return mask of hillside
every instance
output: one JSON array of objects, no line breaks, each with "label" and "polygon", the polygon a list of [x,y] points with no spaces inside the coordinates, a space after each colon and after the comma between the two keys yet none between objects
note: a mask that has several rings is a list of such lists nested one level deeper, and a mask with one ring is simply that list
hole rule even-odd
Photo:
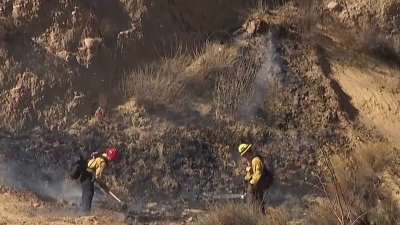
[{"label": "hillside", "polygon": [[[324,196],[313,187],[320,184],[317,175],[326,172],[327,161],[340,157],[358,162],[358,155],[371,164],[370,172],[373,176],[371,196],[379,196],[366,207],[378,208],[378,202],[394,201],[394,207],[400,207],[399,187],[400,73],[400,2],[395,0],[377,1],[256,1],[210,1],[157,0],[151,1],[115,0],[75,1],[7,0],[0,3],[0,137],[1,183],[8,191],[1,191],[1,199],[12,198],[9,204],[22,209],[16,214],[29,224],[71,224],[120,223],[125,217],[108,196],[99,196],[96,205],[98,217],[77,218],[73,211],[80,194],[79,186],[65,179],[70,165],[78,154],[85,154],[114,145],[122,151],[121,159],[112,165],[106,181],[116,193],[129,201],[131,214],[151,214],[149,224],[163,221],[194,222],[204,214],[202,197],[214,193],[240,193],[243,189],[243,164],[235,150],[242,141],[252,143],[266,158],[276,173],[277,181],[267,198],[270,208],[284,210],[294,222],[304,221],[303,215],[310,206]],[[0,224],[20,223],[9,213],[0,213]],[[30,207],[20,196],[40,203],[41,207]],[[41,216],[40,210],[54,211],[54,217]],[[396,215],[392,213],[393,220],[385,220],[384,224],[395,224]],[[29,213],[39,215],[38,219],[30,220]],[[378,159],[381,154],[390,155],[390,159]],[[360,153],[359,149],[368,149],[367,153]],[[113,219],[103,218],[103,212]],[[381,166],[376,166],[379,161],[386,162]],[[380,197],[385,192],[385,201]],[[56,214],[60,210],[68,213]]]}]

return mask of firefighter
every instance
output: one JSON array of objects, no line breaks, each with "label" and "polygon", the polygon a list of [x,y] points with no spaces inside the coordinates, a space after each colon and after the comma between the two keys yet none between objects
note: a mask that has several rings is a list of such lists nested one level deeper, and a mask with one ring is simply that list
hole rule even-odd
[{"label": "firefighter", "polygon": [[90,213],[91,209],[92,200],[94,195],[94,182],[98,183],[103,189],[108,190],[107,186],[102,182],[101,178],[104,171],[107,167],[109,162],[116,160],[118,157],[118,150],[115,148],[108,148],[106,152],[100,155],[93,156],[88,162],[85,170],[80,179],[82,190],[82,211],[85,213]]},{"label": "firefighter", "polygon": [[246,159],[247,163],[245,180],[248,185],[247,188],[246,198],[246,202],[251,205],[257,209],[259,209],[264,212],[264,206],[263,201],[264,195],[267,189],[272,183],[272,174],[267,168],[262,157],[254,152],[250,144],[243,143],[239,145],[238,150],[242,157]]}]

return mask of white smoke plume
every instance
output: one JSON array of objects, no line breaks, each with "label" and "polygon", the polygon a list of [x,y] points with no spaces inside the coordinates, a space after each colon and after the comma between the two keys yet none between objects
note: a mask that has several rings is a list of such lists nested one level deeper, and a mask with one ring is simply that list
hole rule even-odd
[{"label": "white smoke plume", "polygon": [[65,181],[64,177],[59,173],[55,171],[41,169],[29,164],[14,162],[7,162],[0,166],[0,183],[7,186],[21,190],[30,191],[36,194],[40,198],[44,200],[61,201],[65,201],[69,203],[79,203],[81,198],[81,191],[79,187],[72,182],[70,183]]},{"label": "white smoke plume", "polygon": [[256,114],[258,109],[262,109],[266,100],[274,85],[278,85],[277,79],[282,75],[281,64],[279,58],[280,57],[272,34],[270,33],[266,39],[265,44],[263,48],[264,54],[263,52],[262,60],[260,68],[256,74],[253,85],[253,93],[247,105],[241,109],[244,119],[251,120],[256,119]]}]

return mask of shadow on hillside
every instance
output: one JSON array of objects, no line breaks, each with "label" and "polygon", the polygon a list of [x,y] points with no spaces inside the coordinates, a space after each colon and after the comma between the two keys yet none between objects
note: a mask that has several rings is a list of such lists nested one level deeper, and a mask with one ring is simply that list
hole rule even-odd
[{"label": "shadow on hillside", "polygon": [[330,79],[331,85],[334,91],[339,98],[339,102],[341,109],[345,111],[348,115],[349,119],[354,121],[357,117],[359,113],[359,111],[351,102],[351,97],[346,93],[345,92],[337,81],[333,78],[332,77],[332,68],[324,48],[322,45],[317,44],[316,47],[317,61],[322,70],[323,74],[329,79]]},{"label": "shadow on hillside", "polygon": [[77,3],[81,5],[85,8],[91,13],[93,13],[95,17],[92,17],[101,34],[104,39],[107,46],[114,46],[116,37],[119,32],[128,29],[130,26],[130,18],[127,11],[124,8],[121,2],[117,0],[84,0]]}]

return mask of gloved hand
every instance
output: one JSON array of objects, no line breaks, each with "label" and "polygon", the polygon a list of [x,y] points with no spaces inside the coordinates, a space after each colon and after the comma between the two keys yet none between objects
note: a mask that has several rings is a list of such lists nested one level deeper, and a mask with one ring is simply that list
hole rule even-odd
[{"label": "gloved hand", "polygon": [[242,200],[246,198],[247,194],[245,193],[240,196],[240,197]]},{"label": "gloved hand", "polygon": [[245,181],[247,181],[251,180],[252,177],[250,172],[251,170],[251,166],[247,166],[246,168],[246,172]]},{"label": "gloved hand", "polygon": [[246,172],[250,172],[251,170],[251,166],[247,166],[246,168]]}]

